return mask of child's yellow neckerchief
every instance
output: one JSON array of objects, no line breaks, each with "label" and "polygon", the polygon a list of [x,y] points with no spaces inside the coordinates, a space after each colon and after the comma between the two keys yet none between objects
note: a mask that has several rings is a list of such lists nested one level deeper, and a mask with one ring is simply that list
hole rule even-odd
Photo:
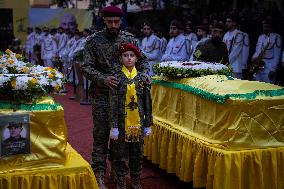
[{"label": "child's yellow neckerchief", "polygon": [[[139,137],[141,133],[140,115],[139,115],[137,98],[135,86],[134,82],[129,83],[131,84],[127,84],[127,88],[125,104],[125,114],[126,112],[125,121],[125,141],[128,142],[135,142],[139,141]],[[124,66],[123,65],[122,70],[122,71],[128,79],[132,79],[137,75],[137,71],[135,67],[134,66],[131,72]]]}]

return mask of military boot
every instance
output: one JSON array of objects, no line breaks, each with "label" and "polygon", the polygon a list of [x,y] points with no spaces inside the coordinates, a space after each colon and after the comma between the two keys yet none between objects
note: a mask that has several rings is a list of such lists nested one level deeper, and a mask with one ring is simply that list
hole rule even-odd
[{"label": "military boot", "polygon": [[117,189],[126,189],[126,180],[125,176],[117,176],[116,179],[117,185]]},{"label": "military boot", "polygon": [[131,176],[131,189],[143,189],[143,188],[141,184],[140,176]]},{"label": "military boot", "polygon": [[98,172],[100,173],[97,173],[95,174],[99,189],[108,189],[105,185],[104,181],[105,177],[104,173]]}]

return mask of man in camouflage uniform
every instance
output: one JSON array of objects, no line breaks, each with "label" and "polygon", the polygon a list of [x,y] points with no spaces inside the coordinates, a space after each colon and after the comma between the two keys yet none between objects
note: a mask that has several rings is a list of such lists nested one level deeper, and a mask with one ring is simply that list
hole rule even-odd
[{"label": "man in camouflage uniform", "polygon": [[199,43],[196,47],[196,49],[193,54],[193,60],[199,61],[210,62],[215,62],[227,65],[229,64],[228,55],[228,51],[225,43],[223,42],[222,41],[224,32],[224,28],[222,24],[216,23],[213,27],[211,34],[211,38],[202,42]]},{"label": "man in camouflage uniform", "polygon": [[[122,10],[114,6],[108,6],[102,11],[106,28],[105,30],[96,33],[88,37],[85,47],[85,61],[82,66],[82,71],[86,78],[92,82],[90,87],[93,98],[93,103],[92,107],[94,127],[93,134],[94,141],[92,158],[93,162],[93,168],[100,188],[105,188],[104,183],[104,177],[106,170],[106,161],[108,149],[109,132],[110,132],[108,116],[109,112],[109,92],[117,87],[118,82],[114,73],[121,69],[121,65],[119,62],[119,55],[118,50],[122,43],[131,43],[136,45],[137,41],[130,33],[124,32],[119,30],[121,24]],[[137,69],[149,78],[148,74],[149,68],[144,55],[137,61]]]},{"label": "man in camouflage uniform", "polygon": [[30,147],[29,143],[27,139],[21,136],[21,133],[23,129],[23,123],[11,122],[7,128],[9,129],[10,137],[4,140],[1,145],[2,151],[2,156],[9,156],[19,154],[25,154],[30,152]]}]

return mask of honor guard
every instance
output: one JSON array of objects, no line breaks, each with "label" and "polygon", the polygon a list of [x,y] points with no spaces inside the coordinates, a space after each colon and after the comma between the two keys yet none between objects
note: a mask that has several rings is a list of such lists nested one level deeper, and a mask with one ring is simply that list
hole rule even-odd
[{"label": "honor guard", "polygon": [[33,32],[33,28],[28,27],[27,30],[28,35],[27,38],[24,48],[25,53],[29,60],[30,62],[31,60],[32,55],[33,57],[33,48],[35,41],[35,32]]},{"label": "honor guard", "polygon": [[183,27],[179,21],[175,20],[173,20],[170,25],[170,34],[171,38],[168,43],[166,49],[165,53],[162,57],[161,61],[184,61],[189,60],[190,54],[192,49],[191,48],[191,44],[189,40],[183,35],[182,30],[183,32]]},{"label": "honor guard", "polygon": [[270,20],[266,20],[264,21],[263,22],[263,34],[259,36],[255,52],[252,58],[252,63],[255,64],[259,64],[259,62],[262,62],[262,66],[257,69],[256,68],[255,76],[255,80],[265,82],[271,83],[275,83],[276,75],[276,70],[279,64],[281,57],[281,36],[278,34],[273,32],[273,28],[272,21]]},{"label": "honor guard", "polygon": [[160,40],[160,60],[162,56],[165,52],[167,44],[167,40],[164,36],[162,32],[159,30],[157,30],[157,36]]},{"label": "honor guard", "polygon": [[53,38],[55,37],[50,34],[48,29],[45,29],[44,32],[45,36],[42,38],[41,51],[41,57],[44,62],[44,66],[47,67],[54,67],[52,60],[52,58],[56,55],[57,51],[57,45],[55,39]]},{"label": "honor guard", "polygon": [[153,76],[154,74],[153,69],[153,65],[159,61],[160,55],[160,40],[153,32],[153,28],[151,24],[149,23],[144,23],[143,31],[145,38],[143,38],[141,48],[142,51],[145,55],[146,56],[149,63],[150,69],[150,76]]},{"label": "honor guard", "polygon": [[57,31],[56,37],[57,39],[58,48],[57,52],[60,58],[62,58],[63,52],[65,47],[66,47],[68,40],[68,35],[65,33],[63,28],[61,27],[59,27]]},{"label": "honor guard", "polygon": [[[193,29],[193,25],[191,21],[189,19],[186,23],[185,32],[185,34],[184,34],[186,37],[191,43],[191,48],[194,49],[195,49],[196,45],[198,41],[198,38],[196,34],[194,33]],[[192,55],[193,50],[191,53]]]},{"label": "honor guard", "polygon": [[229,59],[230,65],[233,70],[233,77],[240,79],[244,79],[243,76],[244,71],[247,69],[247,62],[249,54],[249,39],[248,34],[241,31],[237,29],[237,20],[236,18],[232,16],[228,16],[226,19],[226,26],[228,30],[224,36],[222,41],[226,44],[229,55]]}]

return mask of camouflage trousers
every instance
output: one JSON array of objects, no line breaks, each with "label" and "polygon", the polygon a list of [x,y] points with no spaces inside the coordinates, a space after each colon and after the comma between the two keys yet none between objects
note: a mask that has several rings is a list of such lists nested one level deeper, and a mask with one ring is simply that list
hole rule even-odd
[{"label": "camouflage trousers", "polygon": [[92,109],[94,127],[93,130],[93,148],[92,157],[93,165],[93,169],[95,173],[102,172],[106,173],[106,169],[107,165],[106,162],[108,153],[108,149],[109,133],[110,131],[108,119],[109,98],[108,94],[101,94],[99,95],[95,95],[93,100]]},{"label": "camouflage trousers", "polygon": [[143,140],[142,136],[139,142],[125,142],[124,137],[119,137],[119,139],[117,140],[112,140],[111,143],[111,152],[112,164],[112,168],[114,168],[115,172],[118,177],[122,177],[127,175],[130,169],[130,173],[131,177],[138,177],[141,175],[143,159]]}]

